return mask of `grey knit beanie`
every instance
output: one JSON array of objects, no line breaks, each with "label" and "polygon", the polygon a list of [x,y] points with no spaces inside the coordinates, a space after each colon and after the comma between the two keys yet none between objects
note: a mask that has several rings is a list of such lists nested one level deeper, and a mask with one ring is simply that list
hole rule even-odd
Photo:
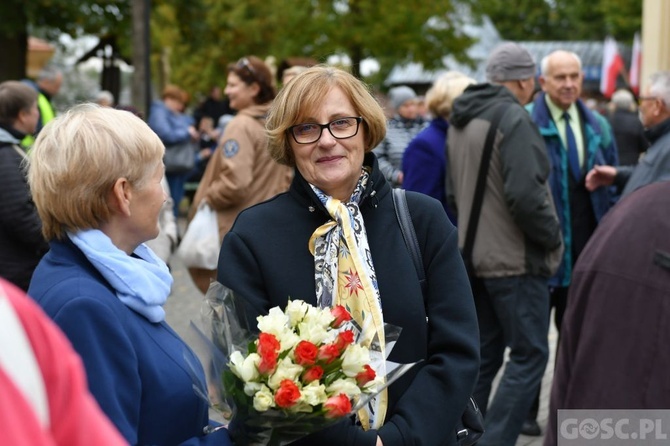
[{"label": "grey knit beanie", "polygon": [[530,53],[524,47],[512,42],[506,42],[496,47],[489,56],[487,62],[486,70],[487,80],[494,82],[500,82],[514,80],[522,80],[534,77],[536,68],[535,63]]},{"label": "grey knit beanie", "polygon": [[412,88],[403,85],[389,89],[389,99],[392,105],[394,112],[405,102],[409,100],[418,98],[415,92]]}]

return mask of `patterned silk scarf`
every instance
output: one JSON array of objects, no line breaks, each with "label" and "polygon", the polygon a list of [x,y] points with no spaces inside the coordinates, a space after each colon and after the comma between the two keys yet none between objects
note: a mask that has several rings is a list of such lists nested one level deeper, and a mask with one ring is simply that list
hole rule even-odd
[{"label": "patterned silk scarf", "polygon": [[[384,326],[379,290],[364,223],[358,204],[369,178],[369,174],[364,168],[349,202],[345,203],[327,195],[310,183],[312,189],[328,211],[332,219],[315,230],[309,242],[309,248],[315,259],[315,273],[317,301],[320,307],[330,307],[334,305],[342,305],[351,313],[353,318],[362,328],[361,344],[368,347],[374,342],[374,348],[381,351],[381,360],[373,365],[379,376],[386,376]],[[383,424],[388,403],[388,396],[386,388],[370,401],[365,408],[358,412],[359,419],[364,429],[372,428],[377,429]]]}]

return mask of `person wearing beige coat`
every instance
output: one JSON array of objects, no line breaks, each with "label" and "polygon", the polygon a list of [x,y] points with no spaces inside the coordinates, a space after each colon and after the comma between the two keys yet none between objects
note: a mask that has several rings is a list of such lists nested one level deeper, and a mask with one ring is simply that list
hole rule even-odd
[{"label": "person wearing beige coat", "polygon": [[[228,123],[216,150],[207,166],[194,197],[189,213],[190,222],[202,201],[206,201],[217,213],[220,242],[229,230],[240,211],[287,190],[292,177],[292,169],[279,164],[271,158],[267,150],[267,137],[265,131],[265,119],[271,103],[276,93],[271,72],[263,61],[253,56],[248,56],[230,66],[225,92],[230,101],[231,107],[238,111],[237,115]],[[188,268],[191,276],[200,291],[206,292],[212,279],[216,277],[216,271],[197,268]]]}]

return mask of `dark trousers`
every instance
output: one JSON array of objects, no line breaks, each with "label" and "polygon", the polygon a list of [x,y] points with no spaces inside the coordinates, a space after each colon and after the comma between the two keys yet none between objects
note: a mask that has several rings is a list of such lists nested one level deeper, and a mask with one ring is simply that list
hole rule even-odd
[{"label": "dark trousers", "polygon": [[179,217],[179,205],[184,197],[185,191],[185,185],[188,172],[184,173],[166,173],[166,177],[169,187],[171,196],[173,200],[174,204],[174,213],[175,217]]},{"label": "dark trousers", "polygon": [[[552,307],[555,310],[554,321],[558,334],[559,339],[557,341],[557,346],[560,341],[560,333],[563,316],[567,307],[568,287],[557,287],[549,289],[550,297],[550,304],[548,317],[550,320]],[[536,420],[538,414],[540,401],[541,386],[539,386],[536,397],[529,411],[527,418],[528,421]],[[558,353],[558,347],[555,354],[555,361]]]},{"label": "dark trousers", "polygon": [[[486,432],[477,445],[514,446],[526,416],[542,379],[548,358],[548,344],[547,339],[549,298],[546,278],[526,275],[492,279],[474,279],[473,290],[479,325],[481,350],[480,376],[473,395],[484,415]],[[510,348],[509,358],[493,398],[489,404],[492,383],[503,363],[506,346]]]}]

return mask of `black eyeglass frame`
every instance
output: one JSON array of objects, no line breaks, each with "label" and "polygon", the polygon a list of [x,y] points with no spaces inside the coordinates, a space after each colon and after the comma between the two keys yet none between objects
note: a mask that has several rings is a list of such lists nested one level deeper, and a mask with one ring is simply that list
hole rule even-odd
[{"label": "black eyeglass frame", "polygon": [[[356,117],[354,116],[348,116],[344,117],[337,118],[325,124],[313,123],[302,123],[294,125],[288,128],[287,131],[293,138],[297,144],[312,144],[316,142],[321,138],[324,128],[328,129],[329,133],[336,139],[348,139],[353,137],[357,135],[360,127],[360,125],[363,120],[361,116]],[[356,130],[352,135],[344,137],[339,137],[334,134],[330,127],[333,123],[344,119],[354,119],[356,122]],[[294,132],[294,129],[303,125],[315,125],[319,127],[319,132],[317,137],[312,141],[307,142],[303,142],[299,141]]]}]

